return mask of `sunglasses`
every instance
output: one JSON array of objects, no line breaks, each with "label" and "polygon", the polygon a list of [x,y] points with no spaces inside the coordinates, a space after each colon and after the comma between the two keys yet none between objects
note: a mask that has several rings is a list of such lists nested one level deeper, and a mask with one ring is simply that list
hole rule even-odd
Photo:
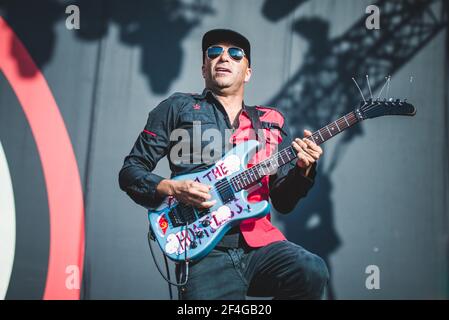
[{"label": "sunglasses", "polygon": [[[231,47],[227,49],[228,55],[233,59],[237,61],[238,61],[242,60],[245,55],[245,53],[243,49],[236,47]],[[226,49],[220,46],[212,46],[207,49],[207,54],[208,58],[212,60],[220,56],[225,50]]]}]

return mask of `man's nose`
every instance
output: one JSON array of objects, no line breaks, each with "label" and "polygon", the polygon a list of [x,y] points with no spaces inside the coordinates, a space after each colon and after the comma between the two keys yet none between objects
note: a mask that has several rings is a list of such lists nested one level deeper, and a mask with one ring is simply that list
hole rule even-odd
[{"label": "man's nose", "polygon": [[230,58],[228,53],[228,49],[226,48],[220,56],[219,59],[221,61],[229,61]]}]

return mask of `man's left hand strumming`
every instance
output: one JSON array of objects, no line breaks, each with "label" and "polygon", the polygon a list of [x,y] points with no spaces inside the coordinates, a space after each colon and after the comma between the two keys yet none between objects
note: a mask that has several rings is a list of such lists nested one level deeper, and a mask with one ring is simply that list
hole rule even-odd
[{"label": "man's left hand strumming", "polygon": [[322,148],[317,145],[312,141],[306,138],[313,134],[308,130],[304,130],[304,139],[295,138],[292,143],[293,148],[296,150],[298,158],[297,164],[301,169],[302,173],[307,177],[310,171],[310,170],[315,162],[319,159],[323,152]]}]

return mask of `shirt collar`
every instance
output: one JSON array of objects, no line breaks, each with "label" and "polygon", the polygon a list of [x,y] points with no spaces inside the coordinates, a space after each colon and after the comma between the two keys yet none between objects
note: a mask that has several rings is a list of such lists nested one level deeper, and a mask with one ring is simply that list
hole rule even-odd
[{"label": "shirt collar", "polygon": [[212,91],[210,89],[206,88],[205,87],[201,94],[195,94],[192,96],[196,99],[200,100],[204,99],[210,94],[212,94]]},{"label": "shirt collar", "polygon": [[[212,91],[213,90],[207,89],[209,88],[204,88],[204,89],[201,94],[196,94],[192,96],[197,99],[202,100],[208,97],[213,97],[213,99],[217,100],[217,99]],[[246,107],[247,107],[244,101],[242,101],[242,110],[245,112],[247,112]]]}]

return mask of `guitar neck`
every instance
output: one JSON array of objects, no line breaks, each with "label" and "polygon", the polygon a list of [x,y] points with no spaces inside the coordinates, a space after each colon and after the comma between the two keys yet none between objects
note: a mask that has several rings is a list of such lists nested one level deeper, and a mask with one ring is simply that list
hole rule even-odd
[{"label": "guitar neck", "polygon": [[[249,187],[261,180],[264,176],[272,174],[279,168],[297,158],[297,154],[293,147],[290,146],[284,149],[283,149],[267,159],[243,171],[231,179],[231,184],[236,192]],[[320,145],[326,141],[337,135],[358,122],[361,121],[361,117],[353,111],[314,132],[311,136],[307,137],[310,141],[314,141],[318,145]]]}]

